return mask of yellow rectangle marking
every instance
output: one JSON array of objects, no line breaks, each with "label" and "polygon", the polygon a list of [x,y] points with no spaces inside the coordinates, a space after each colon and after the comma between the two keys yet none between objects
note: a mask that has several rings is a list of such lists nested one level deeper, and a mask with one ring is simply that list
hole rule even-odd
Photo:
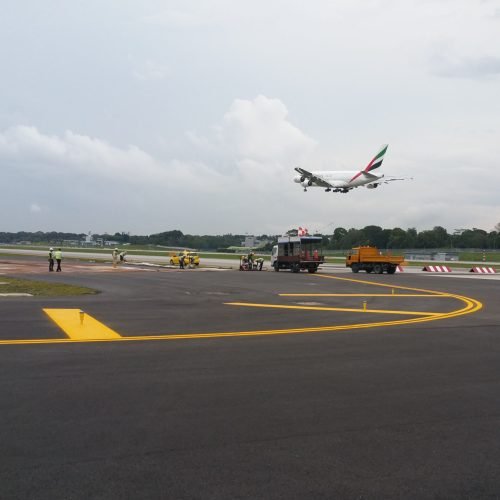
[{"label": "yellow rectangle marking", "polygon": [[46,314],[60,327],[71,340],[97,340],[118,339],[122,337],[119,334],[109,328],[86,313],[83,314],[83,318],[81,318],[81,311],[78,309],[43,309]]}]

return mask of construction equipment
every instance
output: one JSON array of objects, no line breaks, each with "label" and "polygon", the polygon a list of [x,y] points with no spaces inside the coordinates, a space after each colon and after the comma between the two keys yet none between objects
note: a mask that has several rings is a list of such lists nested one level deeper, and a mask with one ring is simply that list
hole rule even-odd
[{"label": "construction equipment", "polygon": [[385,272],[389,274],[393,274],[396,272],[397,266],[402,264],[404,261],[404,256],[391,255],[390,253],[384,254],[375,247],[367,246],[361,246],[357,247],[354,247],[348,254],[346,258],[346,267],[350,267],[353,273],[358,273],[361,269],[369,273],[381,274]]},{"label": "construction equipment", "polygon": [[252,259],[247,256],[240,256],[240,261],[239,270],[242,271],[249,271],[256,270],[261,271],[263,267],[264,259],[262,258],[254,258]]},{"label": "construction equipment", "polygon": [[186,250],[179,255],[175,252],[170,254],[170,265],[180,266],[180,257],[184,255],[184,264],[189,267],[193,268],[199,266],[200,262],[200,256],[195,252],[191,252]]},{"label": "construction equipment", "polygon": [[322,238],[306,235],[302,236],[285,236],[278,238],[278,244],[273,247],[271,258],[271,266],[277,271],[284,269],[290,269],[294,274],[302,270],[306,270],[310,273],[316,273],[320,264],[324,263],[324,257],[322,253]]}]

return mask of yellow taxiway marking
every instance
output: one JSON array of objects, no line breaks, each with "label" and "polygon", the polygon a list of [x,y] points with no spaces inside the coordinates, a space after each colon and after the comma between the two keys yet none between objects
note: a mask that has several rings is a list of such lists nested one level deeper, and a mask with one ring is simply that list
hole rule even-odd
[{"label": "yellow taxiway marking", "polygon": [[100,339],[104,339],[108,340],[122,338],[119,334],[109,328],[86,313],[81,318],[81,311],[78,309],[43,309],[46,314],[62,329],[71,340],[77,340],[84,341]]},{"label": "yellow taxiway marking", "polygon": [[[384,284],[355,279],[343,278],[325,275],[314,275],[321,278],[333,279],[341,281],[349,281],[354,283],[422,293],[429,296],[455,299],[465,304],[463,308],[444,313],[425,313],[421,315],[413,311],[384,311],[389,314],[398,313],[418,316],[399,320],[365,323],[294,328],[283,329],[222,332],[195,333],[187,334],[164,334],[133,336],[122,337],[117,333],[103,325],[86,314],[84,319],[84,323],[90,318],[103,327],[103,330],[93,330],[91,334],[87,336],[77,334],[69,338],[0,340],[0,345],[52,344],[61,343],[96,342],[124,342],[162,340],[180,340],[275,335],[341,331],[374,328],[384,326],[395,326],[433,321],[453,318],[479,311],[482,307],[482,303],[474,299],[454,294],[406,287],[389,284]],[[80,326],[79,310],[75,308],[72,312],[71,324],[76,328]],[[356,309],[355,312],[365,313],[370,311]],[[259,307],[269,307],[269,304],[263,304]],[[361,297],[367,294],[360,294]]]},{"label": "yellow taxiway marking", "polygon": [[257,303],[243,303],[235,302],[233,303],[224,303],[227,305],[245,307],[267,308],[286,309],[311,310],[320,311],[356,312],[368,313],[389,314],[413,315],[430,316],[437,316],[443,313],[426,312],[391,310],[365,309],[355,308],[323,307],[325,306],[310,306],[288,305],[261,304]]},{"label": "yellow taxiway marking", "polygon": [[397,285],[380,283],[362,280],[360,279],[346,278],[326,275],[324,274],[317,274],[313,276],[320,278],[331,279],[339,281],[344,281],[375,286],[397,290],[419,292],[426,295],[455,297],[459,296],[445,292],[441,292],[432,290],[422,289]]},{"label": "yellow taxiway marking", "polygon": [[355,293],[308,293],[304,294],[300,293],[283,293],[277,295],[281,296],[288,297],[395,297],[402,298],[400,297],[408,298],[428,298],[426,297],[435,298],[440,298],[448,296],[447,294],[404,294],[397,294]]}]

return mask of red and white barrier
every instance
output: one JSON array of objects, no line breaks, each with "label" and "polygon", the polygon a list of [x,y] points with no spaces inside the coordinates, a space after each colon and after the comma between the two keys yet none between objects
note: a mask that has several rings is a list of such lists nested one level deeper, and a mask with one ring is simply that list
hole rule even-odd
[{"label": "red and white barrier", "polygon": [[447,266],[441,265],[435,265],[430,266],[424,266],[423,271],[430,272],[434,272],[449,273],[453,271]]},{"label": "red and white barrier", "polygon": [[482,266],[480,267],[475,267],[471,268],[469,272],[485,274],[495,274],[497,271],[492,267],[486,267]]}]

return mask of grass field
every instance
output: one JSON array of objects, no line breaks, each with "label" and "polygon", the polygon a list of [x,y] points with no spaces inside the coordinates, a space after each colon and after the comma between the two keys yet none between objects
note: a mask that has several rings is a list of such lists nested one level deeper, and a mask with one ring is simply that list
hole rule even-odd
[{"label": "grass field", "polygon": [[98,291],[93,289],[65,284],[59,283],[50,283],[38,281],[19,279],[9,278],[4,276],[0,276],[0,293],[27,293],[36,296],[68,296],[92,294],[98,293]]}]

